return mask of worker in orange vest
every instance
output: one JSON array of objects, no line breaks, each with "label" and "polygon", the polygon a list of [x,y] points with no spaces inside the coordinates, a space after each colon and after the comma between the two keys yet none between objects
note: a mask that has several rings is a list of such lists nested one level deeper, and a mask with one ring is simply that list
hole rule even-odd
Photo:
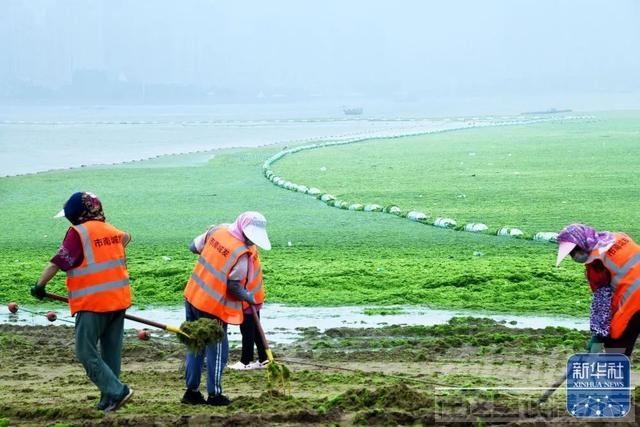
[{"label": "worker in orange vest", "polygon": [[[184,292],[186,317],[186,321],[195,321],[202,317],[220,320],[224,330],[224,338],[219,342],[208,345],[205,350],[196,354],[188,352],[186,356],[185,370],[186,390],[181,402],[187,404],[206,404],[216,406],[224,406],[230,404],[230,399],[223,394],[221,377],[228,360],[228,341],[226,332],[228,324],[241,325],[244,319],[243,302],[256,305],[255,293],[247,290],[247,285],[262,280],[260,259],[254,245],[266,250],[271,250],[271,244],[267,234],[265,217],[261,213],[249,211],[239,215],[233,224],[214,226],[194,239],[190,248],[195,253],[200,254]],[[207,360],[207,388],[208,396],[206,400],[199,390],[202,368],[205,356]]]},{"label": "worker in orange vest", "polygon": [[576,262],[585,264],[587,278],[593,294],[591,306],[590,328],[592,336],[587,346],[590,352],[600,352],[621,353],[631,356],[637,337],[640,333],[640,246],[634,242],[632,238],[623,233],[601,232],[583,224],[570,224],[557,235],[558,247],[556,266],[568,255]]},{"label": "worker in orange vest", "polygon": [[56,254],[47,265],[31,290],[31,294],[38,299],[45,298],[45,285],[61,270],[66,272],[66,284],[70,311],[75,318],[75,351],[89,378],[100,390],[101,396],[96,408],[107,412],[117,410],[133,396],[133,390],[119,380],[125,315],[126,310],[131,304],[131,292],[126,262],[125,247],[131,240],[130,235],[107,223],[100,200],[94,194],[87,192],[75,192],[66,202],[56,218],[66,217],[72,225],[68,230],[62,243]]}]

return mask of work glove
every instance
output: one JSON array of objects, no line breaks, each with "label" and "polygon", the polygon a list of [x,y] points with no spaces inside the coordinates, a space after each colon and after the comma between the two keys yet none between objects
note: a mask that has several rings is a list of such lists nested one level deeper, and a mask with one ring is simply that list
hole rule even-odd
[{"label": "work glove", "polygon": [[592,335],[589,341],[587,342],[586,349],[589,353],[602,353],[604,350],[604,345],[602,337],[596,336],[597,335]]},{"label": "work glove", "polygon": [[30,292],[32,296],[40,300],[44,299],[46,293],[45,291],[45,287],[41,286],[36,283],[31,287]]}]

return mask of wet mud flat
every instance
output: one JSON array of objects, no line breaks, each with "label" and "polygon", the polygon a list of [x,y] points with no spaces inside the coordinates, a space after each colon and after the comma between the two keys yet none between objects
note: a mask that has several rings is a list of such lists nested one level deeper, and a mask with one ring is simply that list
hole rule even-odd
[{"label": "wet mud flat", "polygon": [[[174,336],[153,334],[149,341],[140,341],[135,330],[126,330],[121,378],[135,390],[135,396],[125,407],[114,413],[105,413],[94,409],[100,394],[86,377],[74,354],[73,326],[38,326],[0,325],[0,426],[72,425],[82,426],[237,425],[309,425],[484,425],[635,425],[634,412],[625,420],[592,420],[570,417],[566,409],[566,394],[561,386],[543,406],[538,404],[539,397],[565,371],[568,355],[583,351],[587,332],[559,327],[536,329],[513,329],[491,319],[461,317],[451,319],[447,324],[427,326],[387,326],[379,328],[331,328],[321,332],[313,327],[302,328],[296,342],[271,345],[275,359],[292,371],[288,381],[270,381],[265,370],[235,371],[226,369],[223,379],[224,393],[233,400],[229,407],[187,406],[179,402],[184,391],[183,368],[185,349]],[[637,384],[638,372],[633,369],[638,360],[632,359],[632,385]],[[239,348],[232,348],[230,364],[239,359]]]}]

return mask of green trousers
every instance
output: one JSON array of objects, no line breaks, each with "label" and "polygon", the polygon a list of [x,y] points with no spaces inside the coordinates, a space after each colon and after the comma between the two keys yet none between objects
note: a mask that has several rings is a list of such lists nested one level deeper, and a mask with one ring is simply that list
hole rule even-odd
[{"label": "green trousers", "polygon": [[103,313],[82,311],[77,313],[75,317],[75,348],[76,356],[83,366],[90,380],[97,386],[101,393],[101,401],[107,401],[118,398],[124,390],[124,386],[119,379],[121,364],[121,356],[123,339],[125,310]]}]

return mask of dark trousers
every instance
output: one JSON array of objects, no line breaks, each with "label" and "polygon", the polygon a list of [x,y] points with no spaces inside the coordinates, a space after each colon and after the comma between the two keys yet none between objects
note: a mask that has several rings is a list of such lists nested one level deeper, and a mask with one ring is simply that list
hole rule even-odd
[{"label": "dark trousers", "polygon": [[101,402],[106,403],[119,397],[124,392],[124,385],[119,379],[121,368],[121,357],[124,328],[125,310],[110,312],[98,312],[80,311],[75,316],[75,350],[77,358],[82,364],[89,378],[99,389],[101,393]]},{"label": "dark trousers", "polygon": [[[258,357],[258,361],[263,362],[268,360],[266,353],[264,344],[261,338],[256,324],[252,314],[248,313],[244,313],[244,318],[243,322],[240,326],[240,330],[242,337],[242,350],[240,362],[246,365],[254,360],[254,344],[257,349]],[[258,311],[258,317],[260,316]]]},{"label": "dark trousers", "polygon": [[635,343],[640,332],[640,312],[636,312],[631,318],[626,328],[620,338],[616,339],[608,337],[606,338],[604,343],[606,353],[624,353],[627,357],[631,357]]}]

